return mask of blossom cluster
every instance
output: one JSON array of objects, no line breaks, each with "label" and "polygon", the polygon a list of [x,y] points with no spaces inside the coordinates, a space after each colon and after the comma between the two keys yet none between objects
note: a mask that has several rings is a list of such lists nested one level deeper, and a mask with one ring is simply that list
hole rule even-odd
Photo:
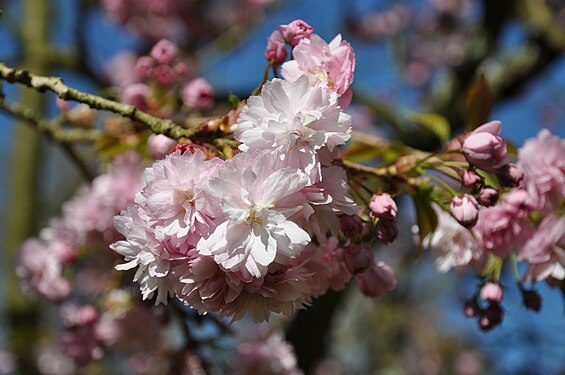
[{"label": "blossom cluster", "polygon": [[[485,128],[479,128],[472,137],[480,139],[467,138],[463,145],[468,161],[480,165],[482,169],[496,172],[501,187],[497,189],[484,183],[482,177],[476,174],[471,177],[467,171],[461,174],[463,185],[473,186],[483,207],[479,210],[472,207],[448,214],[438,208],[439,225],[436,231],[427,237],[425,242],[435,255],[437,268],[444,273],[452,268],[462,269],[471,264],[479,273],[486,269],[489,263],[498,258],[508,262],[525,261],[527,268],[522,282],[565,279],[565,220],[563,212],[565,193],[565,141],[546,129],[541,130],[536,138],[527,140],[519,150],[517,163],[500,165],[506,158],[499,141],[492,133],[480,134]],[[500,323],[502,311],[498,305],[503,293],[495,276],[491,281],[486,283],[478,298],[489,302],[489,308],[472,310],[473,317],[481,312],[479,322],[482,328],[489,329]],[[533,291],[521,288],[526,306],[539,308],[539,302],[532,305]],[[466,217],[471,217],[471,229],[462,228]],[[461,199],[475,199],[469,194]],[[488,274],[487,281],[492,277]]]},{"label": "blossom cluster", "polygon": [[[125,257],[126,263],[116,266],[120,270],[136,269],[134,280],[139,282],[143,298],[156,297],[156,302],[166,303],[169,296],[176,297],[201,312],[213,312],[238,319],[249,313],[255,321],[268,320],[271,312],[288,315],[305,306],[329,288],[341,289],[351,277],[373,267],[371,246],[342,241],[342,226],[349,227],[359,208],[348,193],[346,170],[334,163],[338,150],[351,136],[351,117],[343,111],[342,103],[348,104],[355,60],[352,48],[338,36],[329,46],[316,34],[306,33],[299,41],[292,39],[295,46],[293,52],[300,64],[283,65],[283,79],[274,79],[263,85],[260,95],[250,97],[235,126],[234,138],[240,142],[239,151],[232,159],[209,158],[199,148],[180,147],[145,171],[146,187],[135,197],[135,203],[115,219],[116,228],[126,239],[114,243],[110,248]],[[388,279],[394,278],[394,285],[379,286],[379,272],[366,272],[373,284],[361,283],[369,295],[376,296],[395,288],[396,278],[387,273]],[[384,269],[379,263],[375,270]]]},{"label": "blossom cluster", "polygon": [[82,249],[87,248],[105,247],[120,237],[113,224],[113,217],[133,202],[133,196],[143,187],[143,180],[141,159],[138,154],[130,152],[118,156],[111,165],[108,173],[96,177],[91,185],[82,187],[74,197],[63,205],[61,218],[52,220],[49,226],[41,231],[38,238],[30,238],[23,243],[20,249],[16,271],[24,286],[37,294],[54,301],[62,300],[68,297],[71,291],[71,284],[63,275],[65,268],[71,264]]}]

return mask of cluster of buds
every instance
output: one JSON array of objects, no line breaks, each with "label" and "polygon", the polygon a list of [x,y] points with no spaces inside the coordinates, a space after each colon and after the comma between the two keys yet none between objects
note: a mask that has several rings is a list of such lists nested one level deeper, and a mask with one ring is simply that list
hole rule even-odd
[{"label": "cluster of buds", "polygon": [[285,62],[287,55],[287,51],[286,44],[293,48],[299,44],[301,40],[310,38],[314,32],[313,27],[301,20],[296,20],[287,25],[280,25],[278,29],[272,32],[268,39],[265,54],[265,59],[275,65],[280,65]]}]

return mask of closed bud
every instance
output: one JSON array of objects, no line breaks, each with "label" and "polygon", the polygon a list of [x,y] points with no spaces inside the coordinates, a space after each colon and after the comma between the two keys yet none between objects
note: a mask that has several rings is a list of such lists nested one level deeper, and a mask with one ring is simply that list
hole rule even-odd
[{"label": "closed bud", "polygon": [[264,54],[265,58],[269,61],[273,61],[277,65],[281,65],[286,59],[287,55],[287,51],[282,34],[276,29],[269,37],[267,42],[267,46]]},{"label": "closed bud", "polygon": [[470,300],[465,302],[464,309],[464,314],[469,318],[473,317],[477,315],[481,312],[481,309],[476,300],[476,298],[474,298]]},{"label": "closed bud", "polygon": [[503,291],[500,285],[496,283],[489,282],[484,285],[481,289],[480,294],[481,299],[488,301],[496,302],[500,302],[502,300],[503,292]]},{"label": "closed bud", "polygon": [[478,202],[482,205],[486,207],[490,207],[496,205],[497,201],[498,201],[499,195],[498,191],[492,187],[488,186],[484,186],[479,192],[479,195]]},{"label": "closed bud", "polygon": [[361,219],[358,215],[341,215],[340,220],[341,230],[345,237],[351,238],[361,233],[363,229],[363,223]]},{"label": "closed bud", "polygon": [[176,56],[178,48],[177,48],[176,44],[168,40],[164,39],[156,43],[149,54],[159,63],[162,64],[166,64],[172,61]]},{"label": "closed bud", "polygon": [[461,182],[464,187],[469,188],[473,188],[475,187],[482,182],[482,178],[476,173],[474,171],[468,170],[464,170],[461,174]]},{"label": "closed bud", "polygon": [[308,24],[302,20],[293,20],[289,25],[280,25],[279,29],[285,39],[291,47],[297,46],[302,39],[308,39],[312,36],[313,32],[313,27]]},{"label": "closed bud", "polygon": [[468,228],[472,227],[477,223],[479,210],[479,205],[477,201],[473,196],[466,194],[462,196],[457,196],[452,199],[451,204],[451,213],[454,218],[463,226]]},{"label": "closed bud", "polygon": [[504,313],[499,303],[491,302],[489,306],[483,313],[479,320],[479,325],[482,331],[488,331],[502,323]]},{"label": "closed bud", "polygon": [[371,247],[367,244],[355,244],[348,247],[344,250],[344,262],[349,272],[354,275],[364,272],[374,263],[373,252]]},{"label": "closed bud", "polygon": [[394,220],[380,219],[379,220],[376,226],[375,233],[377,239],[385,245],[390,243],[394,241],[397,237],[399,232],[396,222]]},{"label": "closed bud", "polygon": [[526,308],[534,311],[539,312],[541,308],[541,297],[536,291],[532,290],[526,290],[522,289],[521,292],[522,292],[523,302]]},{"label": "closed bud", "polygon": [[396,275],[393,269],[384,262],[380,261],[375,264],[365,272],[356,277],[356,284],[359,289],[366,297],[377,298],[396,289],[398,283]]},{"label": "closed bud", "polygon": [[369,207],[373,215],[378,218],[389,219],[395,218],[398,212],[398,209],[396,203],[388,193],[381,193],[379,194],[374,194],[371,198],[369,203]]},{"label": "closed bud", "polygon": [[524,174],[516,165],[512,163],[508,163],[496,171],[498,179],[501,185],[507,187],[513,188],[521,186],[524,178]]},{"label": "closed bud", "polygon": [[507,150],[506,144],[503,138],[499,135],[501,127],[501,121],[492,121],[476,129],[466,137],[463,143],[462,150],[468,162],[472,165],[489,172],[493,172],[497,168],[505,162]]}]

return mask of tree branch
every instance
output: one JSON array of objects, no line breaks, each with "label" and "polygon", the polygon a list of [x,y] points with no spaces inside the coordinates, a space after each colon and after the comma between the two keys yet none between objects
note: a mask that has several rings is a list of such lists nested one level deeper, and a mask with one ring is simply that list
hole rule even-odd
[{"label": "tree branch", "polygon": [[26,70],[21,70],[11,68],[0,62],[0,79],[4,80],[8,82],[21,84],[41,92],[50,91],[54,93],[63,100],[79,102],[85,104],[94,109],[106,110],[138,122],[146,126],[157,134],[163,134],[176,140],[183,138],[189,138],[198,132],[198,128],[185,129],[171,120],[157,118],[130,105],[118,103],[98,96],[82,92],[72,88],[64,84],[62,78],[35,75]]}]

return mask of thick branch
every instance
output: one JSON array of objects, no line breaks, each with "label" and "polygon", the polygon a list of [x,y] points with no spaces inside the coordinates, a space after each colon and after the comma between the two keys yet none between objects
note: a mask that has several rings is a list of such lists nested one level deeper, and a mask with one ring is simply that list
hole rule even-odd
[{"label": "thick branch", "polygon": [[50,91],[54,93],[63,100],[79,102],[85,104],[94,109],[106,110],[131,119],[145,125],[156,134],[163,134],[177,140],[181,138],[189,138],[195,134],[199,130],[195,128],[191,129],[183,128],[171,120],[157,118],[130,105],[118,103],[98,96],[82,92],[72,88],[64,84],[61,78],[35,75],[26,70],[17,70],[0,63],[0,79],[13,83],[19,83],[41,92],[46,91]]}]

